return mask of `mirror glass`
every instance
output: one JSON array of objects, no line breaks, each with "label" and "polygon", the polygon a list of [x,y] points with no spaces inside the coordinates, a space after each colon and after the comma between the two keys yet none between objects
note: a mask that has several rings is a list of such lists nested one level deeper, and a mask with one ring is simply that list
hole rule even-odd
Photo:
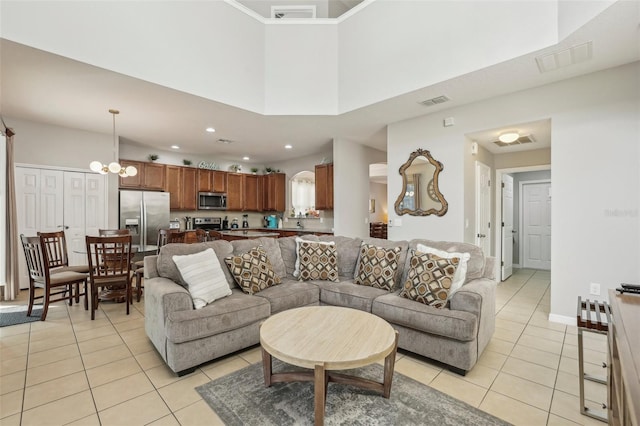
[{"label": "mirror glass", "polygon": [[402,215],[407,214],[417,216],[422,216],[431,215],[442,216],[448,211],[448,204],[444,197],[439,190],[438,181],[439,174],[443,169],[443,164],[433,158],[428,150],[419,149],[411,154],[407,162],[400,167],[399,172],[403,180],[403,184],[402,189],[395,203],[395,210],[398,215]]},{"label": "mirror glass", "polygon": [[310,171],[303,171],[298,173],[290,180],[291,196],[291,209],[289,213],[289,217],[304,217],[306,212],[315,209],[315,173]]}]

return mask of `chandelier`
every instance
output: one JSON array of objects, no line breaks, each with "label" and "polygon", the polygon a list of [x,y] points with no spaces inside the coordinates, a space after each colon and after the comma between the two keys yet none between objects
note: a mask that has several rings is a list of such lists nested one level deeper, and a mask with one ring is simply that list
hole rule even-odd
[{"label": "chandelier", "polygon": [[114,161],[106,165],[99,161],[92,161],[89,166],[92,171],[102,174],[108,174],[109,172],[117,174],[121,177],[133,176],[137,175],[137,170],[134,166],[122,167],[117,161],[117,141],[115,123],[115,116],[120,112],[115,109],[109,109],[109,113],[111,113],[113,118],[113,139],[114,157]]}]

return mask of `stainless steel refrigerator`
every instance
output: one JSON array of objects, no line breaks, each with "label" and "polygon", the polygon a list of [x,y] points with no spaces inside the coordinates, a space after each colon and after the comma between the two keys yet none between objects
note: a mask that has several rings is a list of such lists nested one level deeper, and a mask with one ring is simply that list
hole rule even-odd
[{"label": "stainless steel refrigerator", "polygon": [[138,252],[155,252],[157,249],[157,240],[158,230],[162,228],[168,228],[170,219],[170,202],[169,193],[165,192],[135,191],[131,190],[121,190],[119,195],[119,221],[121,229],[129,229],[132,236],[132,245],[136,246]]}]

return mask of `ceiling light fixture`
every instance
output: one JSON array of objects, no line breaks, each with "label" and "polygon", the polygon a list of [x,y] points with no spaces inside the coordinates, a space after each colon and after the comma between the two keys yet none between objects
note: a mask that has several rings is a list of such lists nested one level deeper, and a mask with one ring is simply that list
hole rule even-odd
[{"label": "ceiling light fixture", "polygon": [[174,149],[180,149],[180,146],[176,145],[172,145],[171,148]]},{"label": "ceiling light fixture", "polygon": [[215,129],[213,127],[209,127],[205,129],[206,131],[207,132],[211,133],[215,132]]},{"label": "ceiling light fixture", "polygon": [[114,161],[106,165],[99,161],[92,161],[89,166],[92,171],[102,174],[108,174],[109,172],[117,174],[121,177],[133,176],[137,175],[137,170],[134,166],[122,167],[117,161],[117,155],[118,151],[117,146],[117,141],[115,125],[115,116],[120,112],[115,109],[109,109],[108,111],[112,114],[113,120],[113,137]]},{"label": "ceiling light fixture", "polygon": [[520,137],[518,133],[516,132],[507,132],[500,135],[499,134],[498,140],[504,143],[511,143],[516,141]]},{"label": "ceiling light fixture", "polygon": [[251,157],[246,156],[245,155],[242,159],[246,161],[251,159],[249,158]]},{"label": "ceiling light fixture", "polygon": [[288,144],[283,147],[286,149],[292,149],[292,145]]}]

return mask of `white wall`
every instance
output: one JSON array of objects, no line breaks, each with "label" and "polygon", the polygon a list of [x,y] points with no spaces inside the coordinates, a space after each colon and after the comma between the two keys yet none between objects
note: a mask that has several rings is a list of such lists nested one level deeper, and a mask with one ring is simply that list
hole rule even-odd
[{"label": "white wall", "polygon": [[335,139],[333,145],[334,169],[334,234],[355,237],[365,237],[369,235],[369,214],[368,210],[369,190],[369,165],[375,163],[386,162],[386,153],[345,139]]},{"label": "white wall", "polygon": [[[424,235],[429,238],[453,240],[461,240],[465,207],[463,193],[475,189],[463,187],[465,134],[482,129],[499,127],[507,124],[551,118],[552,132],[551,160],[553,173],[551,310],[552,318],[573,318],[577,295],[588,296],[590,281],[602,284],[602,299],[606,299],[606,289],[615,287],[621,282],[640,282],[638,262],[640,255],[640,221],[638,213],[640,188],[640,119],[640,62],[512,94],[390,125],[388,135],[388,170],[397,169],[417,147],[430,149],[433,156],[444,163],[441,189],[449,204],[449,212],[442,218],[403,217],[403,228],[389,228],[389,239],[411,238]],[[515,167],[526,161],[514,157],[514,164],[495,156],[494,168]],[[441,119],[452,115],[460,125],[443,129]],[[389,175],[389,188],[400,188],[399,176]],[[396,200],[394,192],[390,189],[389,204]],[[545,155],[533,152],[535,158]],[[614,254],[602,248],[615,250]]]}]

